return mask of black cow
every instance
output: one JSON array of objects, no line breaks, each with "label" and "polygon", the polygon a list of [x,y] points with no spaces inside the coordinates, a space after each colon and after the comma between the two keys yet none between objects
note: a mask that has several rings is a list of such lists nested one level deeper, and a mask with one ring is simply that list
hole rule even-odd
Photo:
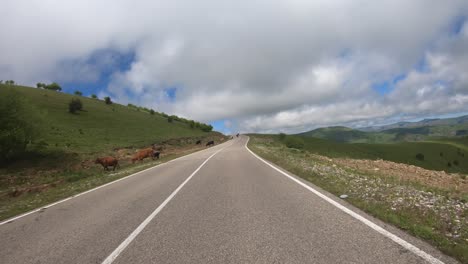
[{"label": "black cow", "polygon": [[239,133],[237,133],[236,137],[239,137]]},{"label": "black cow", "polygon": [[158,151],[153,151],[152,158],[155,159],[153,158],[159,159],[160,157],[160,152]]},{"label": "black cow", "polygon": [[212,139],[210,142],[209,140],[206,144],[206,146],[209,146],[214,145],[214,141]]},{"label": "black cow", "polygon": [[196,145],[197,145],[201,144],[201,140],[197,140],[199,141],[196,141]]}]

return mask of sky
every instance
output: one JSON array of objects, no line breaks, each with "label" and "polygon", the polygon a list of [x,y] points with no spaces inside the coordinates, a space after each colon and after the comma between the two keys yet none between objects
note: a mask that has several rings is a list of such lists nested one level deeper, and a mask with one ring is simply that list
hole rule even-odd
[{"label": "sky", "polygon": [[79,89],[85,95],[110,96],[114,101],[124,104],[130,103],[212,124],[219,131],[226,133],[248,132],[271,133],[297,133],[324,126],[343,125],[356,128],[431,117],[460,115],[468,113],[468,0],[429,1],[425,0],[318,0],[239,0],[235,1],[213,0],[174,0],[168,1],[112,0],[2,0],[2,14],[0,18],[0,79],[33,86],[38,82],[58,82],[69,94]]}]

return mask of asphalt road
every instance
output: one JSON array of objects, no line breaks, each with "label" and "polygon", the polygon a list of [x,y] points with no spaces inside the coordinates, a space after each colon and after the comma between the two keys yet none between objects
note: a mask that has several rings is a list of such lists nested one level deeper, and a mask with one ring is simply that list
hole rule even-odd
[{"label": "asphalt road", "polygon": [[[268,165],[249,152],[245,147],[247,137],[241,137],[162,165],[42,210],[0,225],[0,263],[217,263],[429,263],[456,263],[425,243],[370,217],[314,186],[294,177],[289,177]],[[309,189],[319,190],[322,194],[316,194]],[[380,233],[375,229],[384,228]]]}]

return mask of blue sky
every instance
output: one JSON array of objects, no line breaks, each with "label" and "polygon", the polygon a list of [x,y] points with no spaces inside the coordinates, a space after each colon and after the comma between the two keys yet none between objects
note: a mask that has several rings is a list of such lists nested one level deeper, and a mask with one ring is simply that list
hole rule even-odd
[{"label": "blue sky", "polygon": [[[2,4],[9,12],[0,16],[0,34],[5,37],[0,44],[0,79],[13,79],[19,83],[33,85],[38,82],[59,82],[68,94],[78,90],[87,95],[111,96],[115,102],[131,103],[211,124],[221,132],[280,132],[295,133],[323,126],[340,125],[356,127],[429,117],[450,116],[468,112],[468,79],[465,72],[468,67],[468,2],[460,0],[438,2],[386,0],[368,2],[365,6],[353,1],[292,1],[282,0],[270,2],[240,0],[228,6],[213,0],[189,1],[185,0],[161,1],[109,1],[85,3],[81,1],[53,2],[37,1],[35,10],[21,8],[30,3],[25,0],[7,0]],[[47,19],[33,19],[37,13],[47,13]],[[49,36],[62,36],[51,41]]]}]

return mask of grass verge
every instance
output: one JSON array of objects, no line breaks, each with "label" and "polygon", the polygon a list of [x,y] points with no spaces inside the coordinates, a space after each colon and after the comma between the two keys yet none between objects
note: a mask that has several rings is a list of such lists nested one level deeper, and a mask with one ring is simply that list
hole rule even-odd
[{"label": "grass verge", "polygon": [[381,175],[377,172],[373,173],[359,171],[340,166],[334,163],[332,159],[323,159],[307,151],[287,148],[280,142],[272,138],[251,136],[249,143],[249,148],[260,156],[330,192],[336,195],[349,194],[348,202],[374,216],[429,242],[446,254],[455,258],[463,263],[468,263],[468,213],[467,194],[455,192],[448,189],[443,189],[426,186],[420,182],[413,182],[409,180],[402,181],[395,177]]},{"label": "grass verge", "polygon": [[144,162],[126,166],[121,169],[114,172],[104,172],[101,167],[96,166],[87,170],[75,171],[77,170],[63,171],[55,174],[47,179],[42,179],[48,182],[29,189],[17,196],[12,195],[12,191],[4,188],[0,194],[0,221],[10,218],[60,200],[80,193],[119,179],[143,170],[198,151],[203,150],[199,148],[186,149],[181,152],[167,155],[158,160]]}]

